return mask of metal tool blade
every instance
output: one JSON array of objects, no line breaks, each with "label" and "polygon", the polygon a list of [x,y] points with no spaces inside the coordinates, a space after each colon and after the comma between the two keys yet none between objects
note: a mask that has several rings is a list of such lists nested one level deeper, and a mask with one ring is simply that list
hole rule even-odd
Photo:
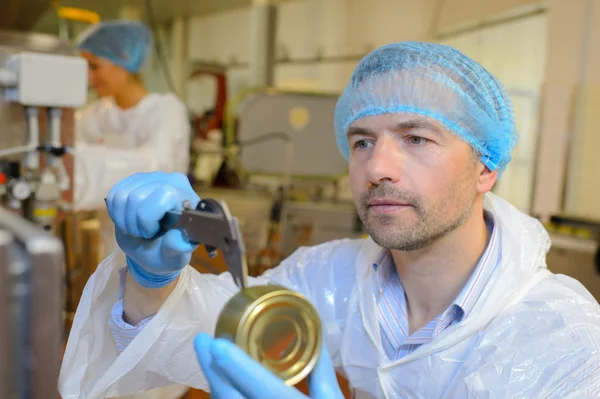
[{"label": "metal tool blade", "polygon": [[162,231],[173,229],[181,230],[188,241],[194,243],[217,248],[222,252],[227,266],[236,284],[242,289],[247,286],[247,267],[245,249],[237,218],[232,217],[226,205],[222,202],[223,215],[210,212],[195,210],[185,210],[181,212],[172,211],[167,213],[160,223]]}]

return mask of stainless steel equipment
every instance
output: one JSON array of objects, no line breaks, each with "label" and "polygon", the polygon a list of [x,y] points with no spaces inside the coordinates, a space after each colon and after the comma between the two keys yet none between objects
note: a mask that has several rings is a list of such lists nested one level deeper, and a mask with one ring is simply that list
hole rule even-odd
[{"label": "stainless steel equipment", "polygon": [[12,399],[36,399],[57,397],[57,386],[62,350],[63,328],[62,316],[63,302],[63,272],[64,266],[63,247],[60,241],[24,219],[0,207],[0,292],[3,296],[0,304],[0,397]]}]

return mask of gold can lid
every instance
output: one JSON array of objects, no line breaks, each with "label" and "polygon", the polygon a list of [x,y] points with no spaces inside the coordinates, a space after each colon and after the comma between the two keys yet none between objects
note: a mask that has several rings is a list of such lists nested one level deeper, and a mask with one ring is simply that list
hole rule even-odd
[{"label": "gold can lid", "polygon": [[295,385],[307,376],[316,364],[320,356],[322,341],[322,330],[319,316],[314,307],[300,294],[280,287],[270,286],[268,292],[262,291],[259,296],[252,298],[252,302],[247,306],[238,324],[235,336],[235,343],[261,364],[279,377],[288,385]]}]

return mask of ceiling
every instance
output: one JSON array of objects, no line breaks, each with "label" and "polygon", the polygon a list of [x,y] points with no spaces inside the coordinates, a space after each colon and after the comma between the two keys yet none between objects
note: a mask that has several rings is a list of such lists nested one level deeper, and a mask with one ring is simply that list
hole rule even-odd
[{"label": "ceiling", "polygon": [[28,30],[39,20],[49,6],[49,0],[0,0],[2,3],[2,12],[0,12],[0,29],[9,30]]},{"label": "ceiling", "polygon": [[[148,1],[151,1],[152,8],[157,22],[170,20],[178,16],[188,15],[204,15],[222,12],[251,5],[252,0],[60,0],[60,6],[65,6],[81,8],[97,12],[102,20],[119,18],[120,12],[123,6],[138,7],[141,13],[141,19],[147,20]],[[50,5],[50,0],[9,0],[16,4],[31,3],[45,4],[45,10],[35,24],[34,29],[39,32],[58,34],[58,22],[55,10]]]}]

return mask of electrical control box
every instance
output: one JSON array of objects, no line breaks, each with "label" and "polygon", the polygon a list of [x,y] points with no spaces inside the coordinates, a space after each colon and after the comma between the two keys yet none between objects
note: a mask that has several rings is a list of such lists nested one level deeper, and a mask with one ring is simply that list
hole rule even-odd
[{"label": "electrical control box", "polygon": [[87,103],[87,80],[88,68],[87,63],[82,57],[30,52],[21,52],[10,56],[5,63],[4,68],[16,75],[16,86],[7,88],[4,93],[5,100],[19,103],[25,106],[38,106],[64,108],[79,108]]}]

